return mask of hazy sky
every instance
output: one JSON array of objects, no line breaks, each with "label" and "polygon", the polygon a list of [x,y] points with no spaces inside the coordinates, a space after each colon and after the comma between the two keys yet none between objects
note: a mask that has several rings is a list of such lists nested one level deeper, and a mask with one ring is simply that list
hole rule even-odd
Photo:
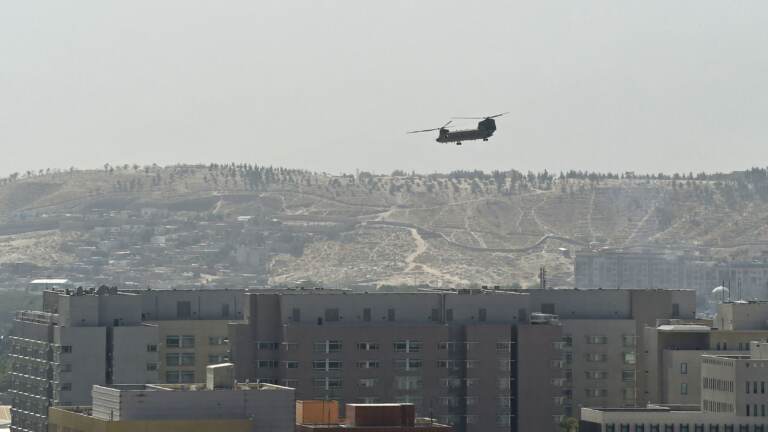
[{"label": "hazy sky", "polygon": [[[96,167],[109,163],[244,161],[334,172],[352,172],[356,169],[388,172],[395,168],[428,172],[462,169],[576,169],[655,172],[739,169],[768,163],[768,3],[764,0],[448,1],[444,0],[254,1],[9,1],[0,2],[0,174],[49,167]],[[467,143],[461,147],[436,143],[432,134],[405,135],[404,131],[439,126],[452,116],[488,115],[510,110],[511,114],[498,121],[499,132],[488,142]]]}]

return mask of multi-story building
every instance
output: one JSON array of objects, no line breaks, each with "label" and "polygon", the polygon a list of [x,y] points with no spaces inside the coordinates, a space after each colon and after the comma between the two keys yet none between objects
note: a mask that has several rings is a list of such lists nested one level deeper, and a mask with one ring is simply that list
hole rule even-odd
[{"label": "multi-story building", "polygon": [[768,366],[768,345],[764,342],[752,342],[749,353],[735,355],[729,354],[701,355],[701,367],[698,379],[702,384],[699,404],[695,408],[682,406],[651,405],[646,408],[621,409],[582,408],[581,413],[581,422],[579,430],[585,432],[705,432],[764,432],[768,427],[768,393],[766,387],[767,376],[765,371]]},{"label": "multi-story building", "polygon": [[701,397],[702,386],[699,379],[700,375],[702,355],[738,355],[748,351],[751,341],[768,341],[768,302],[726,302],[717,305],[717,314],[713,320],[700,320],[692,321],[670,320],[659,322],[657,326],[645,328],[644,349],[648,361],[642,372],[647,378],[647,385],[640,396],[641,404],[649,403],[683,405],[698,404]]},{"label": "multi-story building", "polygon": [[43,311],[24,311],[17,313],[10,336],[13,365],[11,373],[11,391],[13,398],[13,431],[47,431],[46,420],[49,407],[59,405],[89,405],[92,385],[162,383],[194,383],[203,378],[205,365],[225,362],[228,350],[227,321],[242,319],[244,291],[154,291],[122,292],[104,287],[97,290],[60,290],[43,292]]},{"label": "multi-story building", "polygon": [[[293,389],[266,384],[238,383],[232,381],[232,372],[220,371],[228,378],[218,379],[208,377],[205,384],[126,384],[92,387],[92,406],[56,407],[49,408],[49,432],[126,432],[130,431],[161,432],[175,431],[194,432],[222,431],[233,432],[293,432],[295,427],[295,401]],[[208,368],[218,370],[232,368],[230,364]]]},{"label": "multi-story building", "polygon": [[765,298],[768,294],[768,261],[719,261],[709,258],[677,253],[610,251],[578,251],[575,256],[574,269],[575,287],[632,288],[693,289],[699,293],[702,307],[712,289],[724,283],[729,286],[733,300],[742,299]]},{"label": "multi-story building", "polygon": [[466,290],[457,292],[381,293],[329,293],[303,292],[250,294],[244,322],[230,326],[230,341],[238,378],[279,383],[296,388],[300,399],[330,399],[348,402],[396,401],[414,403],[418,414],[437,418],[462,430],[554,430],[564,415],[574,415],[576,406],[633,406],[643,377],[636,373],[643,360],[634,347],[642,345],[642,327],[654,324],[657,318],[694,318],[695,296],[692,291],[664,290],[534,290],[517,292]]}]

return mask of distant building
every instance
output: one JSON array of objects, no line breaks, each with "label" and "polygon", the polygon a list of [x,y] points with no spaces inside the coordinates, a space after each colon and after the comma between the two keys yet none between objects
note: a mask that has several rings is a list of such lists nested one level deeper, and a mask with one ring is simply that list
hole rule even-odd
[{"label": "distant building", "polygon": [[345,408],[346,418],[342,423],[338,416],[338,404],[334,401],[297,401],[296,432],[452,432],[454,428],[437,423],[427,418],[416,418],[414,405],[410,404],[347,404]]},{"label": "distant building", "polygon": [[727,300],[768,298],[768,261],[717,261],[713,259],[677,253],[606,251],[578,251],[575,256],[574,271],[576,287],[628,288],[645,289],[694,289],[699,295],[702,308],[709,297],[713,289],[724,283],[730,287],[730,296]]},{"label": "distant building", "polygon": [[[248,384],[212,378],[213,370],[231,368],[232,364],[209,368],[209,377],[206,384],[176,385],[164,384],[92,386],[92,407],[53,407],[49,409],[49,432],[118,432],[127,431],[160,432],[176,431],[181,432],[206,432],[215,431],[238,432],[292,432],[295,427],[294,389],[265,384]],[[221,371],[225,376],[232,377],[231,372]]]},{"label": "distant building", "polygon": [[701,369],[699,379],[703,385],[698,406],[672,406],[652,405],[646,408],[620,409],[582,408],[581,417],[580,432],[643,432],[649,431],[680,432],[714,431],[723,432],[765,432],[768,427],[768,394],[766,390],[768,375],[765,371],[768,366],[768,344],[763,342],[752,342],[748,354],[732,355],[728,354],[712,355],[701,355]]}]

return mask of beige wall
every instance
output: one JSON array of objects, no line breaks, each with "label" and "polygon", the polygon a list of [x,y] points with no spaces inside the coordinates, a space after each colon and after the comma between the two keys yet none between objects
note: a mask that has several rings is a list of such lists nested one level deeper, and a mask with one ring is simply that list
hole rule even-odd
[{"label": "beige wall", "polygon": [[[179,320],[177,321],[157,321],[149,323],[157,328],[159,345],[158,350],[159,357],[158,374],[160,382],[167,383],[167,372],[188,371],[194,372],[194,382],[205,382],[205,367],[210,364],[209,356],[222,356],[227,359],[229,344],[215,345],[210,344],[210,338],[228,338],[228,326],[229,320]],[[195,366],[166,366],[166,359],[168,353],[195,353]],[[167,348],[166,341],[168,336],[194,336],[195,343],[193,348]]]}]

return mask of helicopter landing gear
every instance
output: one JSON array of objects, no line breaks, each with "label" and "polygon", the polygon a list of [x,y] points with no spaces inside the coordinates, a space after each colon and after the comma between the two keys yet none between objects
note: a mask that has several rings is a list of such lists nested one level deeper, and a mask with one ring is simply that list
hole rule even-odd
[{"label": "helicopter landing gear", "polygon": [[456,142],[457,147],[458,146],[461,146],[463,144],[460,142]]}]

